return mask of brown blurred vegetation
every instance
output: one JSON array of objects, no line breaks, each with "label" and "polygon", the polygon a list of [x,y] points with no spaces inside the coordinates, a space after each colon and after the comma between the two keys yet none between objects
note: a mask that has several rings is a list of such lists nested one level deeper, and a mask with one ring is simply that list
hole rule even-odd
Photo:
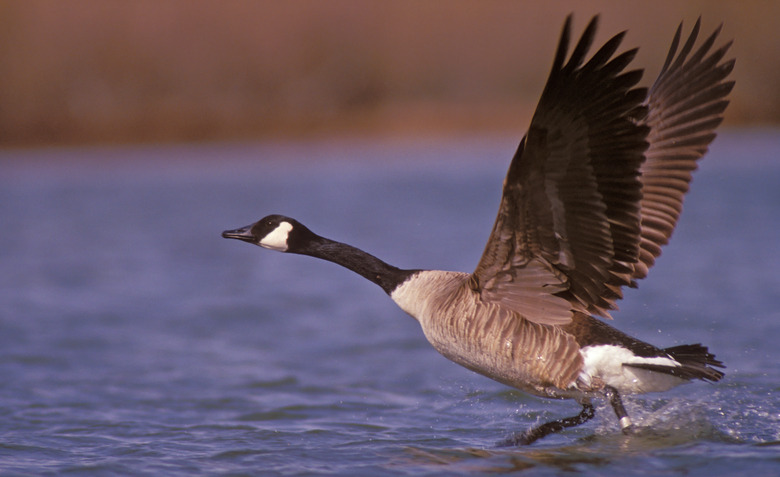
[{"label": "brown blurred vegetation", "polygon": [[292,0],[267,1],[145,0],[0,0],[0,146],[109,142],[194,141],[322,134],[422,134],[445,131],[523,131],[543,86],[565,15],[575,12],[574,32],[578,36],[593,13],[602,13],[598,42],[628,28],[624,47],[641,46],[635,65],[647,68],[644,83],[648,85],[660,67],[677,24],[683,19],[687,30],[701,14],[705,33],[725,21],[724,38],[736,38],[732,53],[738,60],[734,78],[738,81],[727,116],[727,124],[770,124],[780,120],[780,3],[776,1],[571,1],[549,2],[439,0],[362,1]]}]

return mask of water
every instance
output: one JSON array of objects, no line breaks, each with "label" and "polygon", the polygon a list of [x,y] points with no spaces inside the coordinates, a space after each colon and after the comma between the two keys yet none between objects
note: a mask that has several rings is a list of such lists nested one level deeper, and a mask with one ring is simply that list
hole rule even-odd
[{"label": "water", "polygon": [[614,323],[625,331],[664,347],[692,341],[706,343],[728,366],[726,378],[718,384],[693,383],[663,394],[628,397],[626,405],[641,430],[628,437],[620,433],[611,410],[602,404],[592,422],[521,449],[499,449],[494,445],[512,432],[580,411],[574,402],[530,398],[452,364],[430,348],[415,321],[400,312],[376,286],[330,263],[265,251],[219,237],[221,230],[245,225],[270,212],[292,215],[323,235],[359,246],[400,267],[473,270],[490,230],[514,139],[503,137],[397,143],[352,141],[282,144],[5,151],[0,159],[0,474],[149,475],[247,474],[446,475],[529,471],[537,476],[573,471],[587,475],[770,475],[780,471],[780,374],[776,349],[780,331],[780,135],[771,131],[723,133],[697,175],[678,231],[650,276],[622,302]]}]

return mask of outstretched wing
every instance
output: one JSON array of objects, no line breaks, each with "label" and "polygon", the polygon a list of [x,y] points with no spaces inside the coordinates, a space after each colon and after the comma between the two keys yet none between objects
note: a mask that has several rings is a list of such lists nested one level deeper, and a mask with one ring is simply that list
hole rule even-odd
[{"label": "outstretched wing", "polygon": [[636,53],[635,49],[613,57],[625,33],[614,36],[585,63],[585,59],[595,34],[597,17],[592,19],[566,63],[571,20],[570,16],[565,23],[551,72],[530,126],[513,159],[506,178],[497,218],[483,255],[472,277],[472,285],[485,301],[496,302],[513,309],[529,320],[539,323],[562,324],[570,321],[573,310],[605,315],[621,295],[620,286],[629,284],[639,254],[641,185],[639,175],[649,127],[644,125],[646,89],[634,87],[643,74],[640,70],[624,71]]},{"label": "outstretched wing", "polygon": [[734,86],[734,81],[725,81],[734,66],[734,60],[722,61],[732,42],[710,52],[721,29],[717,28],[691,56],[700,27],[699,19],[679,54],[675,57],[680,40],[682,25],[678,28],[662,71],[652,87],[645,103],[650,112],[643,123],[651,129],[648,136],[649,148],[645,154],[646,160],[641,169],[641,177],[643,197],[640,203],[641,225],[640,255],[633,274],[634,279],[644,278],[672,234],[681,212],[684,194],[688,191],[692,171],[697,167],[696,161],[704,155],[715,136],[714,130],[721,122],[728,102],[725,98]]},{"label": "outstretched wing", "polygon": [[551,73],[530,126],[510,165],[496,222],[471,283],[483,300],[509,307],[534,323],[567,324],[575,310],[606,316],[622,295],[621,288],[645,276],[674,230],[697,160],[704,155],[724,112],[733,81],[726,81],[735,61],[722,61],[731,43],[711,52],[720,27],[692,54],[700,26],[698,21],[678,55],[681,27],[677,31],[661,74],[649,92],[636,86],[642,71],[625,71],[636,50],[613,56],[624,34],[615,35],[588,62],[584,60],[594,36],[597,18],[590,22],[567,62],[570,22],[567,17]]}]

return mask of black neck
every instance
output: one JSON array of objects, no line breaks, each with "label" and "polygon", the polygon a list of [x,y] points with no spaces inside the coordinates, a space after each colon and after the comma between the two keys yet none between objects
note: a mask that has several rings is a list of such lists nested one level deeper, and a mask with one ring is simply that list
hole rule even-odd
[{"label": "black neck", "polygon": [[333,262],[351,270],[378,285],[389,294],[399,285],[405,281],[409,276],[416,272],[416,270],[403,270],[388,264],[370,254],[355,247],[318,236],[313,240],[309,241],[306,246],[298,250],[289,250],[292,252],[311,256]]}]

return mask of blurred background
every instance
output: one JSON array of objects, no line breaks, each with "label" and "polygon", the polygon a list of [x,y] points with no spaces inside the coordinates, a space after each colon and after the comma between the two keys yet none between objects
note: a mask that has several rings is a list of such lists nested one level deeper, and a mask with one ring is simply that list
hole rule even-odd
[{"label": "blurred background", "polygon": [[[780,401],[776,343],[780,340],[780,128],[780,1],[686,1],[240,0],[0,0],[0,367],[0,475],[155,475],[178,476],[238,474],[331,475],[459,475],[504,472],[535,466],[546,474],[621,475],[652,463],[652,473],[679,475],[775,475],[778,467]],[[572,403],[527,398],[449,362],[430,349],[418,326],[366,279],[318,260],[259,251],[221,238],[219,233],[275,212],[298,218],[324,236],[349,242],[403,268],[473,270],[494,220],[508,161],[528,123],[545,83],[565,17],[573,11],[577,39],[594,13],[602,13],[596,44],[625,29],[624,49],[641,47],[633,66],[647,69],[642,85],[649,86],[660,70],[678,24],[684,20],[685,36],[701,14],[704,37],[724,22],[720,45],[734,37],[735,84],[725,121],[688,198],[681,223],[650,278],[622,302],[615,323],[622,330],[660,346],[702,341],[729,365],[727,379],[715,386],[689,386],[661,397],[636,397],[626,402],[630,413],[652,430],[624,441],[608,408],[591,424],[528,451],[491,453],[498,439],[539,422],[572,414]]]},{"label": "blurred background", "polygon": [[739,60],[733,77],[737,82],[726,117],[726,126],[774,126],[780,119],[780,58],[780,1],[562,1],[552,2],[428,0],[372,1],[239,1],[82,0],[75,2],[36,0],[4,0],[0,2],[0,147],[248,140],[338,135],[367,135],[394,136],[497,131],[523,133],[546,79],[565,15],[574,11],[574,35],[578,36],[593,13],[602,13],[597,43],[626,28],[629,32],[623,47],[641,47],[635,66],[647,69],[643,84],[648,85],[658,72],[678,23],[684,19],[686,33],[701,14],[705,34],[724,21],[724,39],[736,39],[731,54]]}]

